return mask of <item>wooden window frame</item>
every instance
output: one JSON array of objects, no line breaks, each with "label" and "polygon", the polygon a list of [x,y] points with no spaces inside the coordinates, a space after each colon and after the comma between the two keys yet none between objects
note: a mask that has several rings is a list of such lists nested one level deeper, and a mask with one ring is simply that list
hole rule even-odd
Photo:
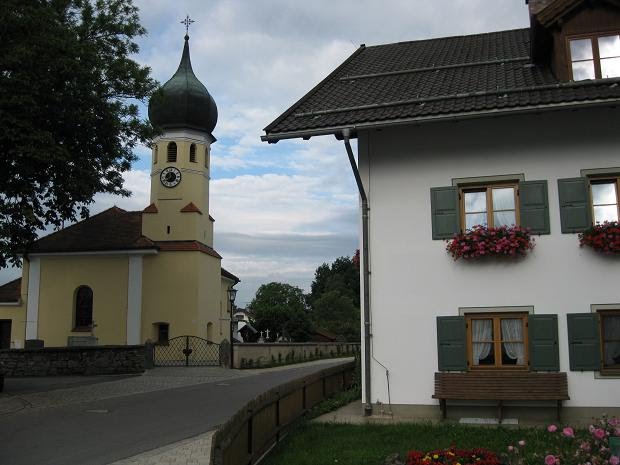
[{"label": "wooden window frame", "polygon": [[612,367],[605,367],[604,348],[605,341],[604,336],[604,327],[603,322],[605,316],[620,316],[620,307],[619,309],[601,310],[597,310],[599,326],[600,346],[600,373],[603,375],[613,375],[617,376],[620,375],[620,363],[616,366]]},{"label": "wooden window frame", "polygon": [[[601,32],[585,34],[573,35],[566,37],[566,47],[567,61],[569,68],[569,75],[571,80],[574,81],[573,72],[573,62],[571,53],[570,42],[576,40],[590,39],[592,50],[595,74],[595,79],[602,79],[601,62],[600,53],[597,38],[620,35],[620,31],[607,31],[605,32]],[[588,61],[590,60],[577,60],[574,62]]]},{"label": "wooden window frame", "polygon": [[[594,200],[592,190],[592,185],[595,184],[611,183],[615,183],[616,195],[617,217],[620,223],[620,176],[603,176],[597,177],[592,176],[588,178],[588,185],[589,205],[591,216],[593,226],[596,224],[594,212]],[[610,204],[601,204],[596,206],[605,205],[612,205]]]},{"label": "wooden window frame", "polygon": [[196,144],[192,143],[190,146],[189,153],[189,162],[194,163],[198,162],[197,161],[196,154],[197,147],[196,149]]},{"label": "wooden window frame", "polygon": [[[466,329],[467,363],[468,370],[475,371],[496,370],[529,371],[529,355],[528,320],[528,313],[517,312],[499,312],[497,313],[474,313],[465,315]],[[524,331],[523,335],[524,353],[524,359],[525,363],[522,365],[503,365],[501,361],[501,346],[504,341],[500,338],[501,332],[501,319],[516,319],[522,319]],[[493,319],[494,336],[498,338],[492,341],[495,358],[495,365],[474,365],[473,360],[472,321],[484,319]]]},{"label": "wooden window frame", "polygon": [[[167,345],[169,344],[170,336],[170,324],[166,322],[157,322],[159,323],[155,323],[157,338],[156,344],[159,345]],[[164,331],[166,334],[166,339],[162,339],[161,336]],[[165,331],[162,330],[165,328]]]},{"label": "wooden window frame", "polygon": [[494,227],[492,195],[492,190],[498,188],[514,188],[514,194],[515,216],[516,225],[520,226],[519,192],[519,185],[518,180],[514,182],[506,183],[490,183],[471,185],[463,185],[459,186],[459,190],[460,228],[463,233],[466,229],[466,216],[467,212],[465,210],[465,193],[470,192],[480,192],[484,191],[486,194],[486,205],[487,227]]}]

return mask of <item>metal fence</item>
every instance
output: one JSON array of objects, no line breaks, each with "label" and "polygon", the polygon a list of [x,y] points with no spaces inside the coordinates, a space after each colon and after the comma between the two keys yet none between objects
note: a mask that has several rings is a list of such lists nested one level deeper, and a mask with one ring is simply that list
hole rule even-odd
[{"label": "metal fence", "polygon": [[199,337],[193,336],[181,336],[170,339],[166,344],[156,344],[153,348],[153,361],[155,366],[218,366],[221,364],[220,351],[220,345]]}]

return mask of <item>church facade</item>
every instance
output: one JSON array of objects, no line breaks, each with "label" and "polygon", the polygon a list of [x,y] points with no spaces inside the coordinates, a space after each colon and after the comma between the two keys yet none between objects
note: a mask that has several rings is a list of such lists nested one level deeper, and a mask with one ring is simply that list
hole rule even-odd
[{"label": "church facade", "polygon": [[185,36],[184,50],[178,70],[149,103],[149,119],[163,131],[153,142],[150,205],[141,211],[128,211],[114,207],[38,240],[24,253],[22,277],[0,287],[0,348],[22,348],[27,340],[42,340],[46,347],[86,344],[112,345],[141,344],[148,340],[163,342],[180,335],[198,336],[217,343],[228,336],[230,317],[228,290],[239,282],[238,278],[221,267],[221,257],[213,248],[213,219],[209,213],[210,148],[215,139],[212,134],[217,122],[217,107],[212,97],[193,72],[189,52],[189,37]]}]

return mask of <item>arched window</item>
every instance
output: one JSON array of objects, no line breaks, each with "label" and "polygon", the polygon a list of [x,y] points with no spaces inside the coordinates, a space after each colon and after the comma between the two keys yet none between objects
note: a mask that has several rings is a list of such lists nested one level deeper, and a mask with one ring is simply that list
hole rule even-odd
[{"label": "arched window", "polygon": [[177,146],[175,142],[169,142],[168,146],[167,147],[167,162],[169,163],[178,161],[177,160]]},{"label": "arched window", "polygon": [[156,144],[153,149],[153,163],[156,164],[157,164],[158,160],[158,147]]},{"label": "arched window", "polygon": [[205,148],[205,153],[204,164],[205,168],[208,168],[209,166],[209,150],[206,146]]},{"label": "arched window", "polygon": [[191,162],[196,163],[196,145],[192,143],[190,146],[189,161]]},{"label": "arched window", "polygon": [[75,329],[91,329],[93,321],[92,314],[93,316],[93,292],[91,288],[87,286],[81,286],[77,288],[75,298]]}]

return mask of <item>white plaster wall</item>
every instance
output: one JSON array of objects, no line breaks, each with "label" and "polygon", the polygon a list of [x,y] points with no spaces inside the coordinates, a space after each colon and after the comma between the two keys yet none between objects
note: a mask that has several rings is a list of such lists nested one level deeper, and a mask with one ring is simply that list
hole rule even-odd
[{"label": "white plaster wall", "polygon": [[[620,167],[620,115],[617,109],[576,111],[402,127],[361,133],[359,143],[360,168],[370,200],[370,250],[373,357],[387,367],[390,373],[391,402],[395,404],[433,404],[433,373],[437,371],[436,316],[458,315],[459,307],[534,306],[534,314],[558,314],[561,371],[568,371],[570,406],[620,406],[620,379],[596,379],[593,372],[569,372],[566,313],[590,312],[590,304],[620,303],[620,259],[602,256],[588,249],[579,249],[577,234],[561,234],[557,179],[579,176],[582,168]],[[450,186],[453,178],[523,173],[526,180],[548,180],[551,235],[536,237],[536,249],[527,257],[519,261],[488,260],[477,262],[454,261],[445,250],[445,241],[431,239],[430,187]],[[372,401],[388,402],[385,370],[373,359],[371,393]]]}]

